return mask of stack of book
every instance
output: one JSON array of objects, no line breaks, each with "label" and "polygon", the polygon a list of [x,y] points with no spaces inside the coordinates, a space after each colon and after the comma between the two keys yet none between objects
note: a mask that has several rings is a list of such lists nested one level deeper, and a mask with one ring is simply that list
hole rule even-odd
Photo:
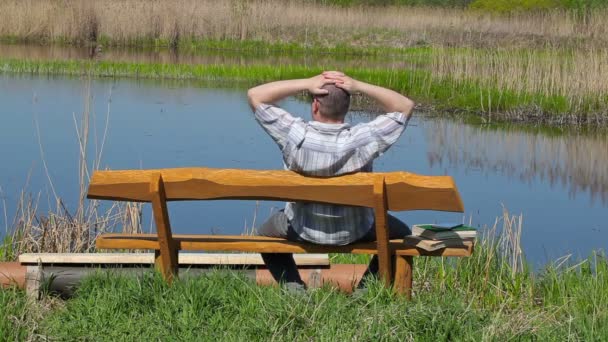
[{"label": "stack of book", "polygon": [[414,225],[412,228],[412,235],[406,236],[403,241],[415,244],[419,248],[429,251],[432,251],[448,247],[456,247],[465,245],[465,241],[474,241],[477,234],[476,228],[460,224],[443,223],[439,224],[426,224]]}]

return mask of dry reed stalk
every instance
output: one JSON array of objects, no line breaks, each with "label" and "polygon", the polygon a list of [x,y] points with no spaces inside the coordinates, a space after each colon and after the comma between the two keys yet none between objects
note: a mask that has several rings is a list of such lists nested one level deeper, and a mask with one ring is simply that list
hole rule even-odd
[{"label": "dry reed stalk", "polygon": [[89,1],[83,0],[5,0],[0,3],[0,35],[33,40],[54,40],[87,41],[105,37],[115,42],[130,43],[147,39],[159,39],[175,44],[178,40],[201,39],[246,39],[328,45],[339,43],[374,45],[410,46],[422,42],[442,44],[505,46],[503,45],[525,45],[570,40],[576,44],[585,41],[606,43],[608,35],[608,27],[604,24],[606,11],[593,11],[585,21],[577,20],[574,14],[562,11],[542,13],[523,13],[504,16],[458,9],[391,7],[354,7],[348,8],[325,6],[303,1],[254,1],[168,0],[164,1],[124,0]]},{"label": "dry reed stalk", "polygon": [[[72,212],[67,209],[63,201],[54,191],[52,197],[48,200],[55,203],[46,214],[41,214],[39,209],[40,195],[34,198],[22,191],[14,221],[12,225],[11,239],[12,249],[16,255],[29,252],[55,252],[59,253],[74,252],[94,252],[94,241],[98,234],[114,231],[117,226],[122,226],[122,231],[128,233],[141,233],[141,204],[121,204],[115,203],[108,207],[101,207],[98,201],[86,201],[86,195],[90,173],[89,169],[99,169],[108,126],[108,118],[104,128],[101,143],[95,142],[96,155],[88,156],[89,144],[91,140],[91,122],[96,120],[91,104],[92,100],[90,78],[85,87],[85,106],[79,122],[74,114],[73,120],[75,124],[79,150],[78,169],[78,177],[79,191],[76,209]],[[41,157],[44,163],[44,153],[41,145]],[[51,181],[49,171],[45,169],[49,181]],[[108,117],[110,109],[108,106]]]},{"label": "dry reed stalk", "polygon": [[508,267],[500,267],[499,272],[509,271],[508,276],[514,280],[518,273],[525,271],[525,259],[521,245],[521,240],[523,224],[523,215],[516,216],[512,216],[507,209],[503,206],[503,212],[502,216],[497,217],[492,227],[484,232],[483,236],[480,237],[477,248],[486,251],[479,260],[483,265],[485,281],[487,283],[491,277],[491,273],[498,271],[492,268],[496,263],[503,264]]},{"label": "dry reed stalk", "polygon": [[483,87],[494,87],[520,93],[554,95],[563,95],[574,101],[583,97],[597,97],[608,96],[608,83],[604,80],[608,79],[608,50],[602,49],[590,49],[567,51],[556,49],[530,50],[514,50],[500,49],[482,50],[478,49],[470,50],[439,49],[434,50],[431,70],[436,77],[449,78],[458,81],[478,81]]}]

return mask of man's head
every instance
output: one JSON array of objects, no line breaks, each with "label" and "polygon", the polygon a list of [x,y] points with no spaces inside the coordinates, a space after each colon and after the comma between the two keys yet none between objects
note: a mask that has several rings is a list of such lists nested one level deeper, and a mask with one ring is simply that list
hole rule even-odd
[{"label": "man's head", "polygon": [[315,121],[326,122],[343,122],[345,116],[348,111],[350,103],[350,94],[346,91],[332,84],[326,84],[320,88],[328,91],[328,93],[323,95],[314,95],[312,102],[312,116]]}]

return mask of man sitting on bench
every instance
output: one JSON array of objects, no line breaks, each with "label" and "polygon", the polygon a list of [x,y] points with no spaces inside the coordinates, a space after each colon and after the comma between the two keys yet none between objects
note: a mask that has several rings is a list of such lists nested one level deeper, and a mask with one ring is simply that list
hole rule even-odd
[{"label": "man sitting on bench", "polygon": [[[353,79],[338,71],[330,71],[307,79],[286,80],[268,83],[249,89],[248,94],[249,103],[255,114],[255,118],[281,149],[286,168],[304,175],[326,177],[358,172],[371,172],[373,160],[395,143],[404,131],[410,118],[414,105],[412,100],[394,91]],[[257,233],[264,236],[285,238],[292,241],[329,245],[345,245],[350,243],[376,240],[372,208],[313,203],[289,202],[284,209],[271,216],[260,228]],[[305,288],[299,274],[292,254],[262,253],[263,260],[276,281],[294,289]],[[361,92],[375,100],[387,114],[379,116],[370,122],[352,126],[344,120],[349,108],[351,93]],[[307,122],[276,106],[275,102],[307,90],[312,95],[311,112],[312,120]],[[395,217],[388,215],[389,239],[401,238],[411,233],[408,226]],[[359,287],[363,287],[368,275],[375,275],[378,270],[378,257],[374,255]]]}]

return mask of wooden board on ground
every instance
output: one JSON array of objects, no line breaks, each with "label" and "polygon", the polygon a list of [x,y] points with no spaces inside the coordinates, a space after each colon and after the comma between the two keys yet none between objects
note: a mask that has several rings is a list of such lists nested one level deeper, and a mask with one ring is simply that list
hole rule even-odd
[{"label": "wooden board on ground", "polygon": [[[44,264],[114,264],[118,265],[139,264],[154,264],[154,253],[26,253],[19,256],[19,262],[22,264],[33,265]],[[240,253],[236,254],[220,253],[178,253],[178,265],[263,265],[263,261],[260,254],[256,253]],[[325,266],[329,265],[329,258],[327,254],[300,254],[302,255],[293,255],[297,265],[304,266]]]}]

